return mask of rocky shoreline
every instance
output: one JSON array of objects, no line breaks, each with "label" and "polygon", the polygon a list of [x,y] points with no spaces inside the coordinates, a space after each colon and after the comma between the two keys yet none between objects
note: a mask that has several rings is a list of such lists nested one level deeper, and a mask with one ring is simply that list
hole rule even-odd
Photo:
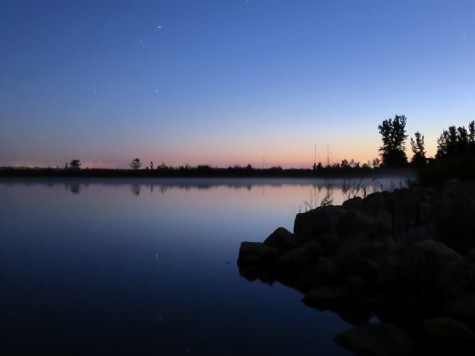
[{"label": "rocky shoreline", "polygon": [[372,194],[363,199],[358,197],[346,201],[340,206],[324,206],[296,215],[293,232],[278,227],[264,242],[241,242],[238,264],[241,275],[249,280],[259,279],[266,283],[279,282],[302,292],[304,304],[319,310],[331,310],[355,327],[334,337],[337,343],[355,354],[368,355],[474,355],[475,349],[475,182],[448,181],[441,187],[414,187]]}]

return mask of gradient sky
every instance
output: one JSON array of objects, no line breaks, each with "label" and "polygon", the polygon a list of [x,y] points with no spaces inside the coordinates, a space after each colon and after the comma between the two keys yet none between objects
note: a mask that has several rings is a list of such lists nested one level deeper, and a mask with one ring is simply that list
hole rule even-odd
[{"label": "gradient sky", "polygon": [[14,165],[61,166],[73,159],[81,159],[83,166],[126,167],[136,156],[143,161],[173,165],[209,164],[215,166],[240,165],[298,167],[310,167],[314,160],[314,148],[317,144],[317,160],[336,162],[345,158],[363,161],[377,157],[381,139],[377,126],[384,120],[401,113],[407,117],[407,133],[412,136],[417,129],[424,134],[429,157],[435,154],[437,136],[450,125],[466,126],[475,116],[475,0],[85,0],[0,0],[0,166]]}]

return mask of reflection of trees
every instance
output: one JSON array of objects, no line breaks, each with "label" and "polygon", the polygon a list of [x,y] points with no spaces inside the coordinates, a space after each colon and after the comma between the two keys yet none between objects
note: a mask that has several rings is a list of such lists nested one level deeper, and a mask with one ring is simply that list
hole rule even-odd
[{"label": "reflection of trees", "polygon": [[65,189],[73,194],[80,194],[80,193],[82,189],[82,184],[78,183],[79,182],[75,182],[73,183],[66,183],[65,185]]},{"label": "reflection of trees", "polygon": [[139,196],[141,191],[141,185],[139,184],[132,184],[130,187],[131,191],[135,196]]}]

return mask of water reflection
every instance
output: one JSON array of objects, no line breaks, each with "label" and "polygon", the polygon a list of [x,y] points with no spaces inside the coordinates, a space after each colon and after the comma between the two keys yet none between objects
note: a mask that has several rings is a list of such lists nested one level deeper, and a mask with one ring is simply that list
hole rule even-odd
[{"label": "water reflection", "polygon": [[[2,316],[0,320],[0,354],[57,354],[63,354],[80,344],[88,351],[116,347],[109,354],[183,354],[188,347],[192,353],[205,355],[314,354],[341,354],[331,340],[334,335],[349,327],[330,313],[316,316],[297,302],[301,296],[295,291],[275,285],[272,289],[247,283],[239,277],[236,264],[238,247],[243,239],[259,240],[277,225],[291,229],[297,211],[324,204],[339,204],[349,195],[370,194],[373,189],[392,189],[400,186],[401,177],[361,180],[363,181],[304,179],[0,179],[1,246],[0,251],[0,271]],[[19,337],[25,338],[25,353],[17,352]],[[52,334],[64,343],[50,342]],[[146,346],[150,352],[140,352]]]},{"label": "water reflection", "polygon": [[[370,194],[383,191],[384,190],[391,191],[397,188],[405,187],[409,184],[409,180],[405,179],[387,180],[387,178],[383,179],[373,178],[369,179],[359,178],[345,178],[338,180],[324,180],[312,185],[312,189],[309,195],[309,199],[303,200],[303,211],[311,210],[321,206],[327,206],[341,203],[343,201],[358,197],[364,198]],[[298,212],[302,212],[301,208]]]},{"label": "water reflection", "polygon": [[303,201],[303,209],[307,210],[326,205],[338,204],[345,200],[359,196],[363,198],[372,193],[385,190],[389,191],[407,186],[414,178],[406,175],[401,176],[368,178],[364,177],[332,179],[292,179],[266,178],[256,179],[251,178],[231,179],[189,178],[159,179],[79,179],[75,180],[47,179],[10,179],[0,179],[0,183],[8,185],[19,185],[30,186],[41,185],[52,189],[59,184],[63,184],[66,190],[72,194],[77,195],[95,185],[119,186],[128,185],[132,194],[138,196],[144,192],[151,194],[164,194],[171,189],[177,189],[186,191],[201,190],[209,190],[224,187],[237,191],[244,190],[251,191],[257,188],[265,195],[265,187],[279,188],[285,186],[310,186],[309,198]]},{"label": "water reflection", "polygon": [[80,194],[82,186],[80,183],[76,182],[72,183],[66,183],[65,185],[65,189],[73,194]]},{"label": "water reflection", "polygon": [[0,355],[39,354],[62,355],[78,349],[80,354],[147,355],[181,355],[188,352],[198,355],[288,355],[341,354],[331,341],[332,336],[348,326],[330,314],[315,315],[297,302],[301,296],[288,288],[250,285],[239,276],[236,264],[238,247],[243,238],[258,239],[278,224],[291,225],[295,215],[291,207],[306,198],[307,192],[318,184],[316,180],[216,179],[161,180],[157,179],[0,179],[0,241],[0,282],[1,286]]},{"label": "water reflection", "polygon": [[[132,184],[131,186],[130,184],[130,189],[133,195],[138,196],[140,195],[141,187],[141,185],[137,184]],[[153,192],[153,186],[151,186],[151,192]]]}]

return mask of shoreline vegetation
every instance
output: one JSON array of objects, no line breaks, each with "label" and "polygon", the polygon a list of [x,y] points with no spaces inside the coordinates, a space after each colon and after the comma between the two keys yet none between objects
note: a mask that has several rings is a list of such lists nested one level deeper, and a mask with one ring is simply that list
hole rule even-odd
[{"label": "shoreline vegetation", "polygon": [[222,168],[205,165],[201,165],[196,167],[184,166],[175,168],[171,167],[151,169],[114,169],[92,168],[77,169],[65,168],[50,168],[8,167],[0,167],[0,177],[39,177],[43,178],[47,177],[58,178],[64,177],[93,178],[95,177],[102,178],[184,178],[188,177],[193,178],[311,178],[340,178],[353,177],[357,178],[364,177],[404,175],[414,176],[416,170],[410,166],[406,167],[392,168],[374,167],[345,167],[337,166],[323,167],[315,169],[300,169],[275,167],[259,169],[253,168],[249,166],[245,167],[237,166]]},{"label": "shoreline vegetation", "polygon": [[316,160],[316,145],[315,149],[315,162],[311,168],[289,168],[285,169],[279,166],[256,168],[250,165],[244,166],[235,165],[225,168],[215,167],[205,164],[194,166],[187,165],[176,167],[168,166],[163,163],[157,166],[151,161],[149,165],[144,165],[139,158],[134,158],[129,165],[130,169],[82,168],[80,159],[74,159],[65,164],[64,168],[0,167],[0,177],[123,177],[153,177],[182,178],[186,177],[235,178],[239,177],[260,178],[338,178],[387,176],[392,174],[400,175],[403,171],[411,172],[411,176],[417,173],[417,183],[425,186],[440,184],[450,179],[458,179],[462,181],[475,180],[475,120],[468,123],[468,129],[463,126],[451,126],[441,134],[437,141],[437,152],[434,158],[426,158],[424,136],[418,131],[409,139],[413,155],[410,163],[407,157],[405,148],[408,136],[405,128],[407,120],[404,115],[397,115],[392,119],[384,120],[378,128],[382,141],[382,145],[379,149],[380,158],[376,158],[370,163],[366,162],[361,163],[345,159],[338,163],[324,165]]},{"label": "shoreline vegetation", "polygon": [[344,159],[343,164],[336,164],[329,166],[316,166],[312,169],[272,167],[268,168],[255,168],[251,166],[231,166],[226,168],[214,167],[207,165],[174,167],[160,166],[154,169],[119,169],[97,168],[80,168],[0,167],[0,178],[126,178],[308,178],[321,178],[325,179],[338,178],[367,178],[397,176],[405,176],[410,177],[411,182],[424,186],[430,186],[439,185],[451,179],[457,179],[463,182],[475,180],[475,156],[466,156],[431,160],[423,166],[417,166],[409,164],[393,167],[384,166],[348,165]]}]

